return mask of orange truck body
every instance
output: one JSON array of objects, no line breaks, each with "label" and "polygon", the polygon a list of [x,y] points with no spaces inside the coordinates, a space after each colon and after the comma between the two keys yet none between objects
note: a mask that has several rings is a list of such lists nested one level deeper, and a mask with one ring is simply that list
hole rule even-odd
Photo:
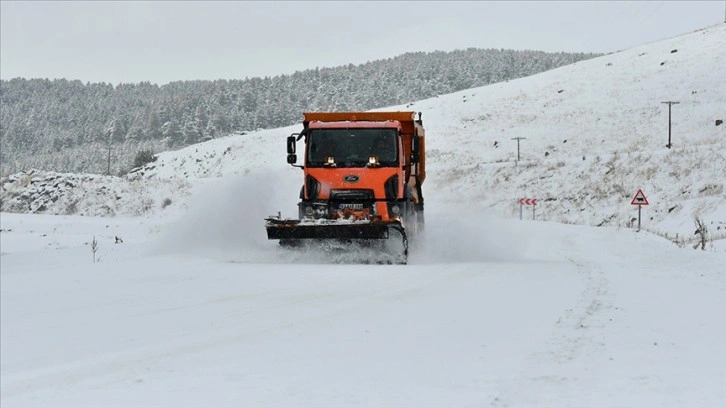
[{"label": "orange truck body", "polygon": [[[287,138],[288,163],[303,170],[303,185],[300,192],[299,219],[267,218],[268,239],[279,239],[281,244],[304,240],[326,239],[349,240],[386,240],[394,234],[402,237],[405,260],[408,238],[422,231],[424,202],[422,188],[425,177],[425,132],[420,112],[407,111],[403,112],[305,112],[302,131]],[[297,165],[297,142],[303,140],[302,165]]]},{"label": "orange truck body", "polygon": [[[416,113],[412,111],[406,112],[310,112],[304,113],[303,129],[318,129],[393,128],[398,130],[401,146],[399,158],[400,167],[358,168],[354,170],[349,168],[332,169],[304,167],[305,174],[326,182],[321,183],[320,199],[329,199],[329,190],[344,189],[350,187],[344,180],[344,175],[352,173],[361,177],[355,189],[372,189],[377,200],[385,197],[384,182],[393,175],[400,174],[400,180],[406,180],[406,183],[398,183],[396,195],[400,200],[405,193],[404,189],[407,184],[411,189],[411,200],[423,209],[423,197],[421,187],[425,179],[425,132],[422,121],[416,119]],[[384,203],[378,201],[377,206],[377,213],[387,220],[393,218],[387,214]],[[414,143],[419,144],[414,152]],[[416,153],[416,160],[412,157]]]},{"label": "orange truck body", "polygon": [[422,121],[415,118],[417,112],[409,111],[404,112],[311,112],[303,114],[305,119],[303,123],[303,127],[309,127],[311,122],[333,123],[338,122],[358,122],[365,121],[383,123],[390,121],[396,121],[400,123],[401,127],[401,136],[405,152],[405,158],[411,157],[413,140],[416,136],[419,142],[418,163],[414,165],[409,161],[404,164],[407,179],[413,175],[419,184],[424,182],[425,176],[425,132]]}]

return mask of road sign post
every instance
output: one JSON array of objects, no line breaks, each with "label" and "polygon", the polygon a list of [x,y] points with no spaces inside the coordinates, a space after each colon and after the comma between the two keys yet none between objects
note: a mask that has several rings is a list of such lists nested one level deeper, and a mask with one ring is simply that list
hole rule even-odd
[{"label": "road sign post", "polygon": [[639,232],[641,228],[641,211],[642,207],[640,204],[638,207],[638,227],[637,232]]},{"label": "road sign post", "polygon": [[520,205],[520,221],[522,218],[523,206],[526,205],[532,205],[533,207],[533,221],[535,218],[535,213],[537,202],[538,199],[534,198],[520,198],[518,201]]},{"label": "road sign post", "polygon": [[648,201],[642,190],[643,189],[638,189],[635,195],[631,201],[631,205],[638,205],[638,227],[637,232],[639,232],[641,228],[641,210],[643,205],[649,205]]}]

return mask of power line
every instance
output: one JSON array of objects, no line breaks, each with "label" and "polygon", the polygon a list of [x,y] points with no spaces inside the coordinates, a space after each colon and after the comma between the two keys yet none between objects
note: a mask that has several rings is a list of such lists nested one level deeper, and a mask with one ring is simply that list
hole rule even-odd
[{"label": "power line", "polygon": [[666,146],[669,150],[672,146],[671,141],[671,109],[672,105],[677,104],[681,103],[680,102],[674,101],[669,101],[665,102],[660,102],[663,104],[668,104],[669,108],[668,113],[668,142]]},{"label": "power line", "polygon": [[[624,29],[629,24],[633,22],[642,27],[646,21],[653,19],[656,15],[656,13],[663,5],[664,1],[648,1],[646,2],[635,2],[617,18],[611,20],[608,24],[607,34],[609,35],[611,40],[615,38],[617,44],[621,40],[626,39],[628,30]],[[621,51],[623,49],[633,46],[626,44],[622,46],[617,46],[616,49],[609,50],[609,52]],[[643,44],[634,44],[638,46]]]},{"label": "power line", "polygon": [[523,140],[527,138],[525,137],[513,137],[515,138],[511,138],[511,140],[516,140],[517,142],[517,161],[515,162],[515,166],[517,165],[519,160],[520,160],[520,140]]}]

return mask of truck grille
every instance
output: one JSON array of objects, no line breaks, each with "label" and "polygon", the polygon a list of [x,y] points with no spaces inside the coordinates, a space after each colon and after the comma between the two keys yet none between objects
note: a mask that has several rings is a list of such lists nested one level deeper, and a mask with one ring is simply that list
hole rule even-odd
[{"label": "truck grille", "polygon": [[375,199],[373,191],[368,189],[353,189],[351,190],[332,190],[330,193],[330,209],[333,215],[341,212],[348,213],[352,212],[357,213],[374,214]]}]

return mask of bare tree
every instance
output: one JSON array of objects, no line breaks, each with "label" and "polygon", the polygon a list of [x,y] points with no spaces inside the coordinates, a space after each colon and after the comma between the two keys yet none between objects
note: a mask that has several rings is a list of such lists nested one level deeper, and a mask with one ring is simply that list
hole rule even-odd
[{"label": "bare tree", "polygon": [[96,253],[98,248],[97,241],[94,234],[91,246],[92,251],[93,255],[93,262],[95,265],[96,261]]},{"label": "bare tree", "polygon": [[706,244],[708,240],[708,230],[706,225],[700,216],[694,216],[694,222],[697,230],[693,233],[698,237],[698,240],[694,246],[694,249],[697,249],[700,245],[701,250],[705,250]]}]

